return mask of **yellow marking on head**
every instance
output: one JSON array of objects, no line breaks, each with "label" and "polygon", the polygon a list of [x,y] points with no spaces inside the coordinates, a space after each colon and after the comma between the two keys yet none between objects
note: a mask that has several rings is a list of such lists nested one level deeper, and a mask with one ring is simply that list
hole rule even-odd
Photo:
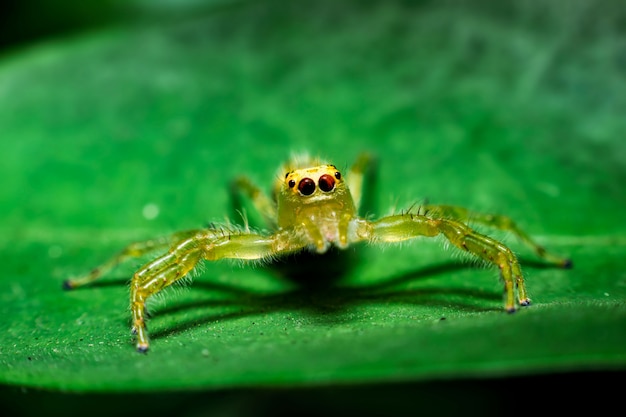
[{"label": "yellow marking on head", "polygon": [[284,179],[284,186],[296,195],[305,196],[322,195],[333,192],[342,181],[341,174],[334,165],[321,165],[317,166],[297,169],[287,172]]},{"label": "yellow marking on head", "polygon": [[295,227],[302,227],[310,231],[318,229],[323,236],[322,241],[327,238],[332,240],[338,225],[337,221],[355,218],[356,214],[354,204],[347,184],[339,170],[333,164],[319,163],[315,165],[306,165],[284,170],[277,179],[275,191],[277,206],[278,226],[286,228]]}]

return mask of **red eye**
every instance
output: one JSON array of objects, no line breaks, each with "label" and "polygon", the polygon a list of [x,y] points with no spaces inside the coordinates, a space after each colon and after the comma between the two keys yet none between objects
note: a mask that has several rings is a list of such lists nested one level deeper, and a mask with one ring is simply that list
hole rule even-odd
[{"label": "red eye", "polygon": [[323,174],[319,179],[319,187],[322,191],[327,192],[328,192],[332,191],[335,185],[335,179],[331,176],[327,174]]},{"label": "red eye", "polygon": [[312,179],[308,178],[304,178],[299,182],[298,187],[298,189],[302,195],[303,195],[307,196],[312,194],[315,190],[315,183]]}]

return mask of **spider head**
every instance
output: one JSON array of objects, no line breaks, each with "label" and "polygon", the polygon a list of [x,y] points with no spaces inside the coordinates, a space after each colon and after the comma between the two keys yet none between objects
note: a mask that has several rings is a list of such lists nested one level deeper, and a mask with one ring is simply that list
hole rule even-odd
[{"label": "spider head", "polygon": [[340,171],[333,165],[320,163],[319,161],[313,160],[298,164],[289,165],[285,167],[277,181],[275,192],[278,211],[278,224],[282,227],[289,227],[304,223],[313,223],[319,225],[327,221],[332,223],[335,219],[355,216],[355,208],[352,197],[345,180]]},{"label": "spider head", "polygon": [[285,173],[282,189],[286,196],[295,197],[303,202],[325,200],[329,198],[333,198],[334,194],[345,187],[343,183],[342,176],[339,170],[333,165],[323,165],[309,168],[297,169]]},{"label": "spider head", "polygon": [[346,212],[352,212],[354,208],[351,195],[340,171],[333,165],[316,165],[303,168],[296,168],[290,167],[283,171],[276,188],[276,197],[278,209],[279,223],[284,226],[301,222],[300,216],[319,218],[333,213]]}]

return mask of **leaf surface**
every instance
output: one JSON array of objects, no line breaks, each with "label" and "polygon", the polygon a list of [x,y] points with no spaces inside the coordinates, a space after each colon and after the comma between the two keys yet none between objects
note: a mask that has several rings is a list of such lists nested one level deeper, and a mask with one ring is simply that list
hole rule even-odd
[{"label": "leaf surface", "polygon": [[[501,15],[486,2],[471,10],[464,5],[382,2],[367,6],[320,1],[305,12],[296,3],[244,5],[191,20],[117,28],[48,44],[11,56],[0,65],[0,124],[2,130],[0,383],[84,393],[364,383],[624,368],[626,363],[626,83],[617,39],[625,40],[623,28],[609,24],[625,16],[615,1],[615,14],[602,21],[615,30],[610,35],[594,30],[594,17],[604,12],[590,1],[563,17],[549,6],[503,6],[515,9]],[[423,239],[399,246],[349,248],[343,262],[332,256],[307,269],[308,282],[325,279],[343,269],[333,286],[298,285],[285,278],[280,267],[223,262],[206,264],[191,285],[163,292],[152,304],[152,349],[146,356],[135,353],[129,329],[127,281],[144,260],[129,261],[94,286],[70,292],[60,290],[65,279],[85,272],[133,241],[230,219],[239,222],[229,195],[230,179],[247,174],[266,191],[276,176],[277,166],[295,151],[324,156],[344,170],[364,150],[378,155],[377,179],[371,185],[371,215],[380,216],[427,200],[506,214],[551,251],[574,259],[572,271],[548,267],[511,236],[495,232],[521,256],[533,304],[513,316],[503,313],[497,271],[469,261],[442,241]]]}]

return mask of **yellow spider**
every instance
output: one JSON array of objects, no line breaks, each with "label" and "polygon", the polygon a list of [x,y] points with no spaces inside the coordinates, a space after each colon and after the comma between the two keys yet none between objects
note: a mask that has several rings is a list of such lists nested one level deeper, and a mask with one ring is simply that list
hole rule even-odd
[{"label": "yellow spider", "polygon": [[293,161],[284,166],[274,188],[273,198],[266,197],[249,179],[241,178],[236,181],[238,188],[251,199],[252,203],[265,219],[272,232],[264,233],[225,227],[216,227],[178,232],[169,237],[130,244],[117,255],[83,277],[64,282],[64,289],[73,289],[90,283],[124,260],[158,250],[165,252],[143,266],[132,277],[130,292],[132,331],[137,337],[136,348],[140,353],[149,350],[145,305],[148,298],[189,274],[201,260],[214,261],[225,258],[247,260],[266,259],[306,250],[323,254],[333,246],[343,249],[357,242],[383,243],[398,242],[423,236],[432,237],[442,235],[454,246],[498,267],[504,284],[506,312],[516,311],[516,287],[518,304],[525,306],[530,304],[519,263],[512,251],[501,242],[475,231],[466,224],[469,220],[511,232],[534,250],[538,256],[553,264],[566,268],[571,266],[571,261],[547,253],[544,248],[534,242],[507,217],[474,213],[460,207],[439,205],[423,205],[415,213],[411,210],[372,221],[358,216],[364,176],[372,161],[371,156],[361,155],[345,177],[334,165],[324,164],[317,160]]}]

